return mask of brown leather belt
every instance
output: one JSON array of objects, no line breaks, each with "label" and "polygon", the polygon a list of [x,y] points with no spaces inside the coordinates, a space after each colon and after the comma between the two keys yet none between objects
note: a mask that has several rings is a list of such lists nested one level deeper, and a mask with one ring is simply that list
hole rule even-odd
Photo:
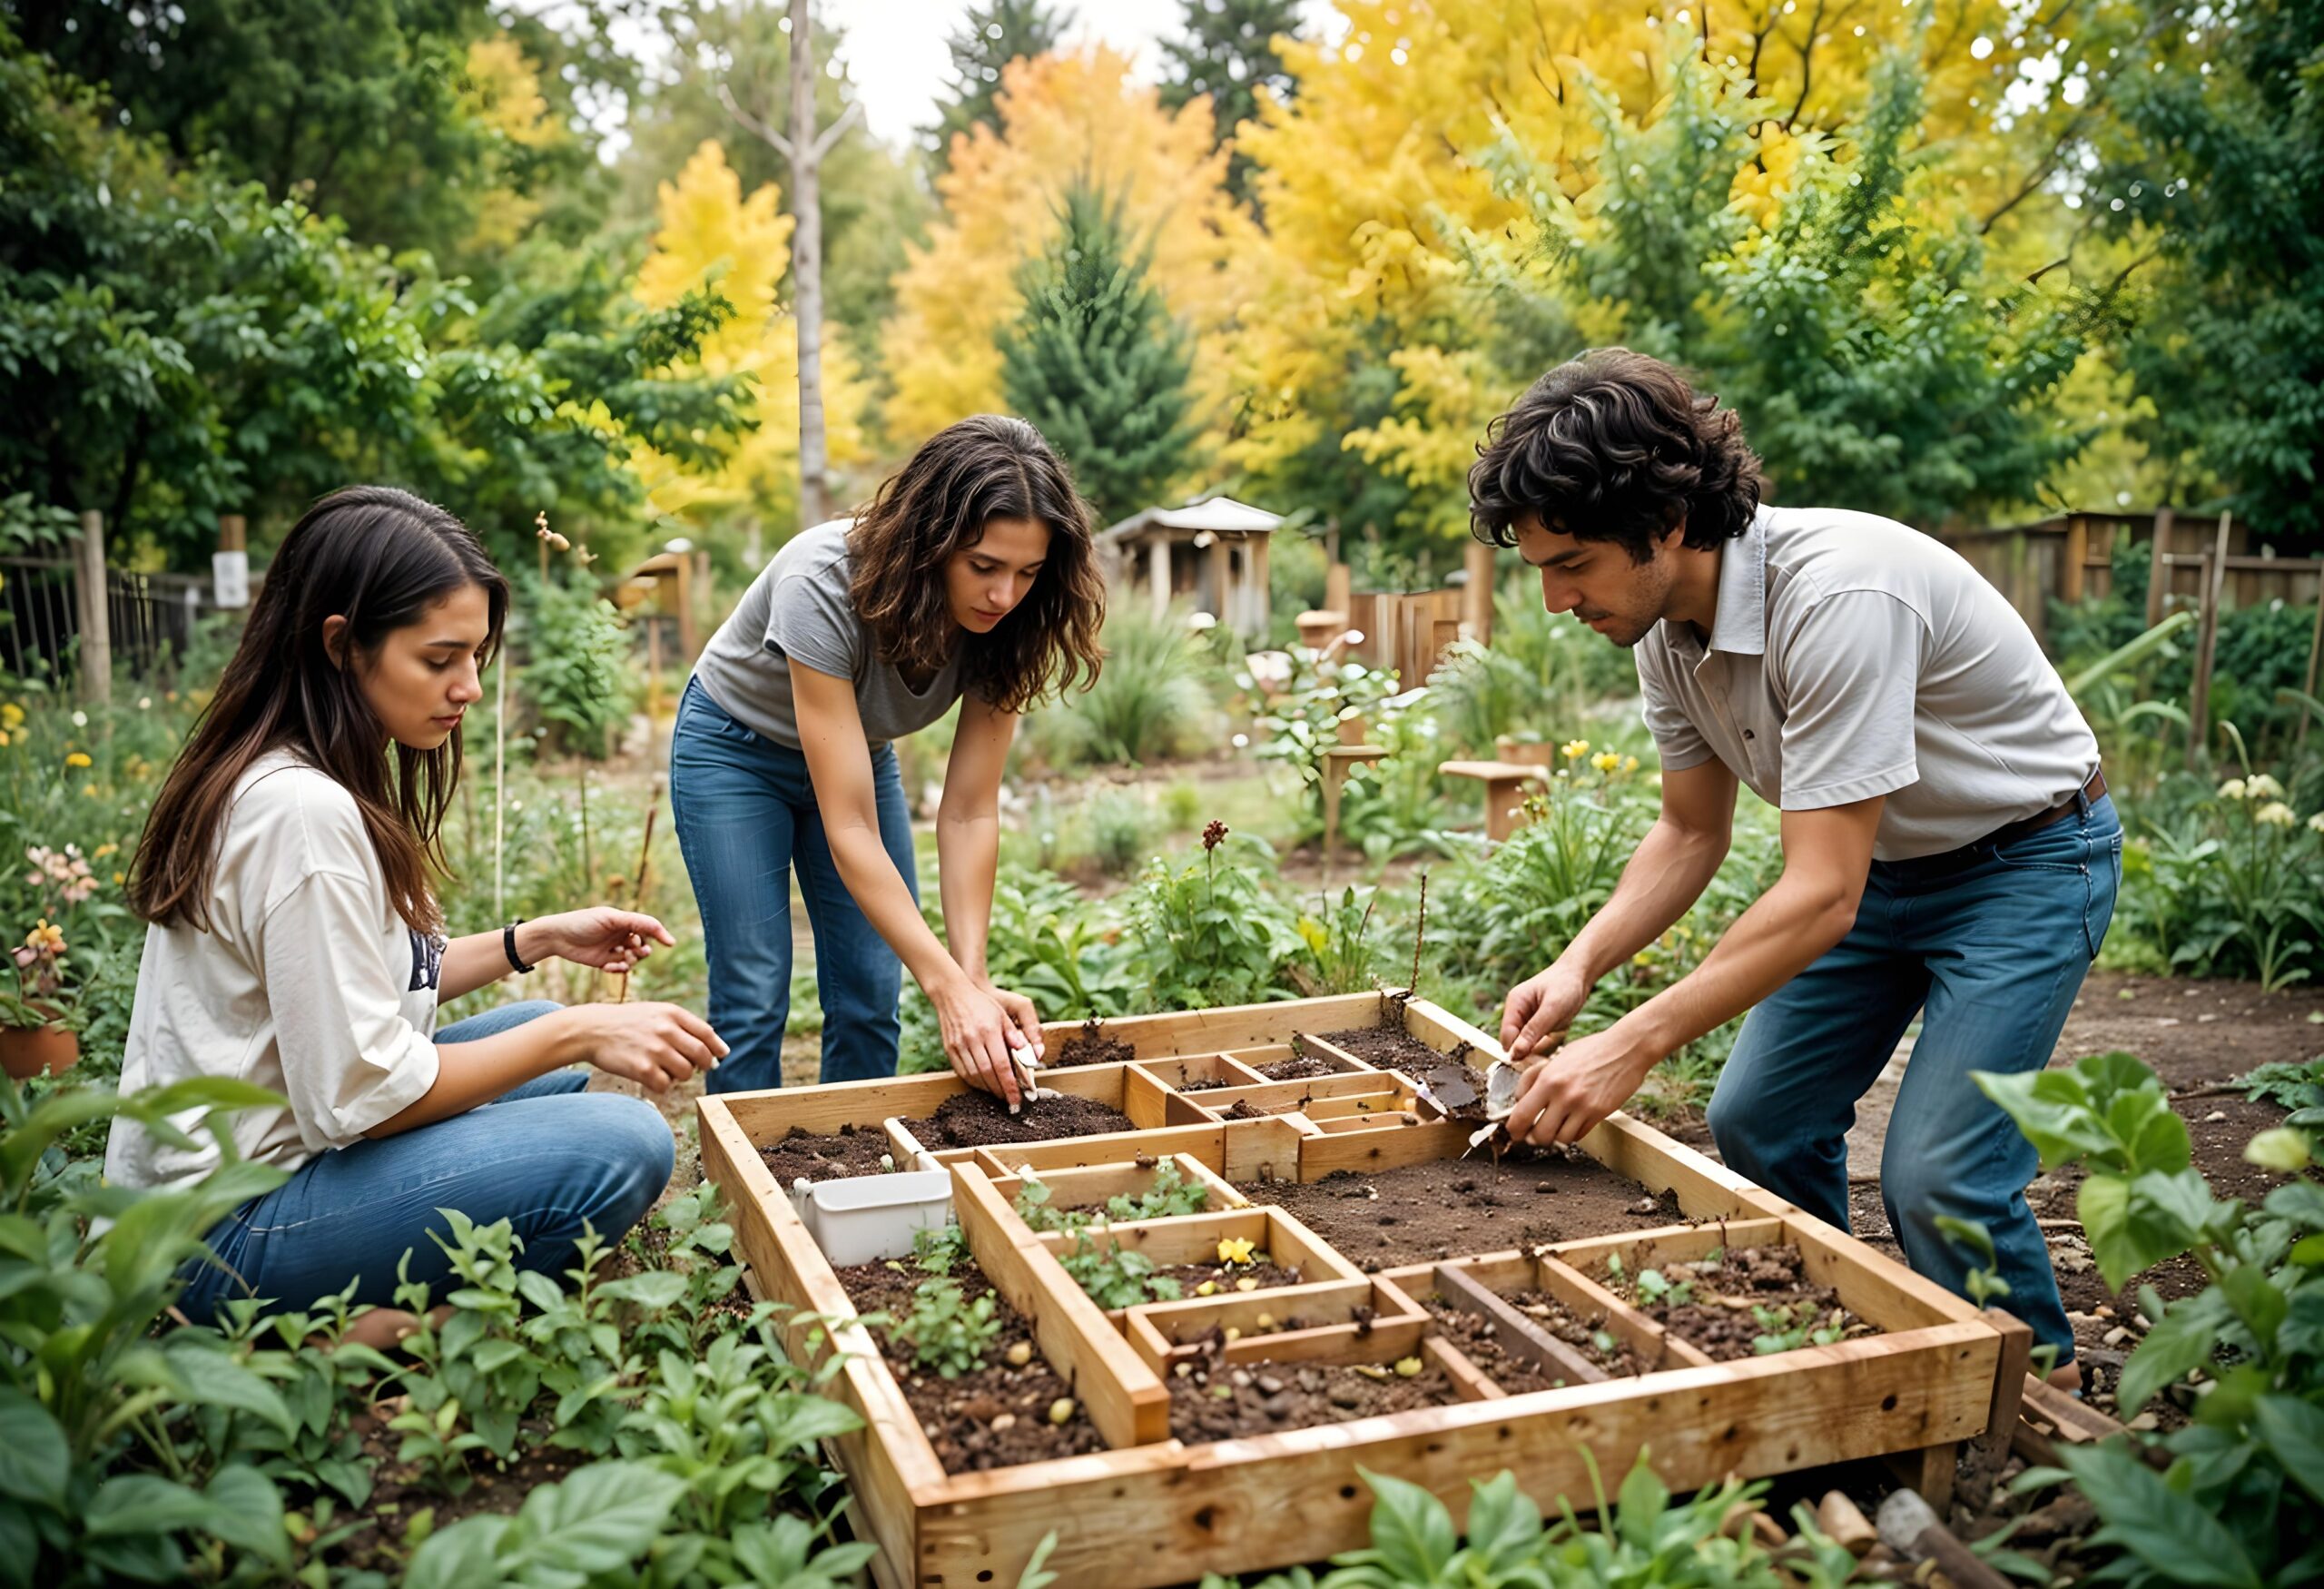
[{"label": "brown leather belt", "polygon": [[1888,867],[1892,875],[1906,878],[1927,879],[1950,875],[1984,864],[1998,848],[2051,825],[2102,797],[2108,791],[2102,770],[2094,772],[2080,791],[2051,808],[1999,827],[1983,837],[1952,851],[1878,864]]}]

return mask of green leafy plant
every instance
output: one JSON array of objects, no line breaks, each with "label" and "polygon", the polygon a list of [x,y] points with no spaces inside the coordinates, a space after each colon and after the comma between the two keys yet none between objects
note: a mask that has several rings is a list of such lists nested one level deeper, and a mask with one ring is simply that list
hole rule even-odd
[{"label": "green leafy plant", "polygon": [[1274,852],[1262,841],[1214,820],[1205,830],[1199,858],[1180,867],[1155,860],[1131,897],[1131,928],[1147,977],[1146,1001],[1156,1008],[1195,1008],[1261,1002],[1297,995],[1281,968],[1305,949],[1290,911],[1264,886],[1275,871]]},{"label": "green leafy plant", "polygon": [[1052,1191],[1049,1186],[1028,1173],[1023,1177],[1023,1184],[1014,1202],[1015,1210],[1032,1229],[1040,1232],[1059,1230],[1078,1231],[1093,1222],[1086,1213],[1059,1210],[1049,1206]]},{"label": "green leafy plant", "polygon": [[1845,1334],[1845,1322],[1836,1309],[1827,1320],[1816,1303],[1805,1300],[1784,1306],[1754,1306],[1750,1313],[1762,1332],[1753,1338],[1754,1355],[1770,1355],[1793,1350],[1807,1345],[1828,1345],[1842,1339]]},{"label": "green leafy plant", "polygon": [[1107,1199],[1107,1213],[1111,1219],[1124,1221],[1189,1215],[1205,1211],[1209,1206],[1209,1189],[1202,1182],[1185,1179],[1173,1160],[1163,1160],[1157,1167],[1147,1190],[1136,1196],[1119,1193]]},{"label": "green leafy plant", "polygon": [[1146,1255],[1116,1244],[1101,1251],[1084,1236],[1071,1252],[1060,1255],[1060,1262],[1066,1271],[1100,1308],[1110,1309],[1136,1306],[1150,1300],[1178,1300],[1184,1289],[1175,1278],[1156,1273],[1157,1265]]},{"label": "green leafy plant", "polygon": [[924,1227],[913,1232],[913,1262],[923,1274],[940,1278],[948,1277],[970,1258],[965,1230],[958,1224],[949,1222],[940,1226]]},{"label": "green leafy plant", "polygon": [[1649,1304],[1682,1307],[1692,1303],[1694,1291],[1692,1279],[1671,1280],[1657,1268],[1649,1268],[1640,1271],[1634,1283],[1637,1296]]},{"label": "green leafy plant", "polygon": [[[2271,1061],[2236,1079],[2235,1085],[2245,1089],[2248,1101],[2267,1101],[2297,1113],[2324,1107],[2324,1054],[2302,1062]],[[2324,1116],[2315,1120],[2297,1120],[2289,1123],[2307,1125],[2324,1123]]]},{"label": "green leafy plant", "polygon": [[949,1278],[930,1278],[915,1288],[911,1308],[891,1331],[891,1338],[911,1343],[915,1365],[950,1379],[984,1367],[984,1350],[1002,1329],[995,1300],[990,1293],[979,1296],[973,1302],[964,1302],[960,1283]]},{"label": "green leafy plant", "polygon": [[[2196,1583],[2261,1586],[2312,1582],[2324,1559],[2324,1186],[2301,1179],[2274,1188],[2258,1207],[2218,1198],[2193,1162],[2189,1131],[2156,1076],[2130,1054],[2089,1056],[2070,1067],[2011,1076],[1979,1072],[1975,1079],[2035,1146],[2045,1171],[2071,1162],[2085,1170],[2076,1209],[2104,1281],[2118,1290],[2149,1267],[2184,1256],[2198,1264],[2207,1281],[2201,1292],[2168,1304],[2148,1285],[2138,1295],[2152,1327],[2123,1366],[2116,1391],[2126,1417],[2167,1387],[2199,1374],[2210,1387],[2194,1403],[2194,1423],[2155,1442],[2169,1466],[2160,1474],[2120,1443],[2062,1449],[2061,1460],[2105,1524],[2093,1542],[2122,1551],[2112,1574],[2132,1584]],[[2256,1138],[2246,1154],[2275,1169],[2296,1171],[2309,1162],[2306,1137],[2294,1129]]]},{"label": "green leafy plant", "polygon": [[[1598,1494],[1594,1528],[1561,1503],[1561,1515],[1549,1523],[1510,1473],[1472,1481],[1465,1542],[1443,1504],[1425,1488],[1391,1476],[1358,1470],[1374,1495],[1368,1546],[1334,1557],[1334,1568],[1319,1577],[1303,1568],[1258,1579],[1248,1589],[1406,1589],[1439,1585],[1466,1589],[1602,1589],[1609,1584],[1660,1589],[1828,1589],[1857,1580],[1856,1557],[1817,1529],[1806,1505],[1792,1508],[1798,1541],[1778,1563],[1747,1528],[1733,1527],[1736,1513],[1755,1510],[1768,1485],[1728,1481],[1679,1502],[1659,1484],[1643,1450],[1610,1506],[1590,1466]],[[1202,1589],[1235,1589],[1235,1582],[1211,1575]]]},{"label": "green leafy plant", "polygon": [[520,687],[544,720],[556,727],[566,747],[592,757],[605,757],[619,727],[627,721],[636,689],[628,636],[617,611],[591,587],[552,578],[534,583],[524,659],[517,676]]}]

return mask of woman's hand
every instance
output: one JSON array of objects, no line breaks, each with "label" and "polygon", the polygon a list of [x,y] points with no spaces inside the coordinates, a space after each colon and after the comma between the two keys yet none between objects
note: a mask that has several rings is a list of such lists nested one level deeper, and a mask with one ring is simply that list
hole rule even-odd
[{"label": "woman's hand", "polygon": [[728,1052],[728,1046],[704,1020],[680,1006],[657,1001],[573,1006],[565,1014],[578,1025],[577,1041],[584,1058],[602,1071],[635,1081],[656,1095],[666,1092],[670,1087],[712,1067]]},{"label": "woman's hand", "polygon": [[530,964],[551,955],[606,972],[627,973],[652,952],[655,943],[672,946],[675,940],[665,926],[651,915],[605,906],[597,906],[536,919],[518,926],[519,951]]},{"label": "woman's hand", "polygon": [[1009,1059],[1010,1050],[1029,1046],[1022,1030],[1003,999],[1014,999],[1029,1013],[1032,1006],[1019,996],[1000,993],[963,975],[927,991],[938,1014],[946,1057],[954,1071],[965,1081],[1002,1098],[1013,1114],[1021,1104],[1021,1090],[1016,1070]]},{"label": "woman's hand", "polygon": [[978,988],[998,1002],[1005,1014],[1031,1051],[1031,1059],[1037,1064],[1045,1060],[1045,1041],[1038,1011],[1029,997],[997,986],[988,976],[978,975],[972,979]]}]

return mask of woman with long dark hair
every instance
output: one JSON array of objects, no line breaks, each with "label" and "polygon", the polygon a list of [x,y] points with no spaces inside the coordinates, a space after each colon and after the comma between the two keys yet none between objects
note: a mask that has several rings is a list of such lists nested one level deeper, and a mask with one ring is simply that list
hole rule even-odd
[{"label": "woman with long dark hair", "polygon": [[[1029,998],[994,985],[984,963],[999,848],[999,791],[1019,717],[1038,697],[1098,674],[1105,597],[1088,512],[1064,464],[1027,422],[984,415],[953,424],[925,443],[856,517],[806,528],[781,549],[708,646],[682,699],[671,752],[672,809],[703,919],[713,1022],[734,1046],[709,1086],[724,1091],[779,1087],[793,960],[789,896],[793,865],[815,940],[824,1082],[893,1074],[899,1044],[898,996],[907,965],[937,1012],[948,1061],[961,1077],[1018,1102],[1012,1048],[1040,1051],[1039,1018]],[[921,916],[912,834],[892,741],[938,721],[958,701],[960,710],[936,822],[945,943]]]},{"label": "woman with long dark hair", "polygon": [[[392,488],[343,489],[314,505],[282,542],[231,664],[151,810],[128,882],[131,905],[149,923],[123,1062],[124,1091],[198,1077],[234,1077],[284,1093],[289,1106],[237,1115],[231,1134],[240,1157],[290,1170],[288,1183],[244,1205],[210,1232],[211,1258],[190,1267],[180,1307],[200,1320],[236,1296],[300,1308],[354,1282],[359,1305],[391,1301],[406,1252],[411,1278],[438,1285],[449,1270],[430,1234],[449,1207],[482,1223],[512,1219],[527,1268],[556,1273],[568,1263],[586,1222],[610,1241],[643,1216],[671,1175],[674,1140],[654,1107],[630,1097],[586,1093],[582,1061],[657,1091],[714,1063],[724,1047],[702,1020],[669,1003],[510,1004],[437,1030],[437,1006],[554,954],[597,969],[623,971],[672,937],[654,917],[599,906],[447,942],[431,880],[443,867],[438,833],[460,776],[460,719],[501,637],[508,587],[472,533],[448,512]],[[121,1118],[108,1143],[106,1175],[114,1185],[163,1189],[199,1179],[223,1159],[218,1144],[161,1134]]]}]

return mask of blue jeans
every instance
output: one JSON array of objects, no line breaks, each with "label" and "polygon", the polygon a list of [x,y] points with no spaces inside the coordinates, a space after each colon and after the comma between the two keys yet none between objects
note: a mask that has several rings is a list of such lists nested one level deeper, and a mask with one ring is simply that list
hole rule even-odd
[{"label": "blue jeans", "polygon": [[1852,932],[1837,945],[1750,1012],[1709,1106],[1709,1126],[1728,1166],[1842,1230],[1849,1228],[1845,1135],[1855,1120],[1855,1104],[1878,1077],[1915,1015],[1925,1011],[1887,1130],[1879,1177],[1887,1216],[1912,1268],[1965,1296],[1968,1261],[1935,1224],[1940,1215],[1983,1222],[1995,1242],[1997,1273],[2010,1287],[2002,1303],[2070,1361],[2074,1346],[2045,1245],[2024,1191],[2038,1170],[2036,1150],[1973,1082],[1971,1071],[2023,1072],[2044,1068],[2111,920],[2121,875],[2122,829],[2106,797],[2043,829],[1978,854],[1974,864],[1952,872],[1920,862],[1874,863]]},{"label": "blue jeans", "polygon": [[[570,1265],[586,1223],[608,1243],[616,1241],[648,1211],[673,1172],[675,1139],[653,1104],[613,1093],[586,1093],[586,1071],[569,1068],[542,1075],[457,1117],[322,1153],[302,1165],[281,1187],[244,1205],[208,1232],[216,1264],[198,1259],[181,1271],[187,1282],[178,1305],[195,1322],[209,1322],[222,1301],[255,1295],[277,1308],[303,1308],[357,1280],[357,1305],[391,1305],[400,1260],[409,1252],[409,1277],[428,1282],[439,1298],[452,1278],[446,1256],[429,1233],[450,1234],[438,1209],[456,1209],[482,1225],[507,1217],[523,1243],[518,1267],[560,1277]],[[558,1009],[551,1001],[531,1001],[500,1007],[438,1030],[438,1046],[485,1039]]]},{"label": "blue jeans", "polygon": [[[708,1091],[719,1092],[779,1088],[793,961],[790,886],[794,864],[812,930],[823,1022],[820,1081],[826,1082],[890,1076],[895,1072],[901,1031],[897,1012],[902,965],[854,902],[832,855],[804,754],[764,738],[734,719],[691,679],[682,698],[671,744],[670,786],[673,816],[701,915],[710,985],[708,1020],[731,1051],[708,1077]],[[899,766],[892,745],[871,755],[881,836],[890,858],[917,901],[916,861]]]}]

